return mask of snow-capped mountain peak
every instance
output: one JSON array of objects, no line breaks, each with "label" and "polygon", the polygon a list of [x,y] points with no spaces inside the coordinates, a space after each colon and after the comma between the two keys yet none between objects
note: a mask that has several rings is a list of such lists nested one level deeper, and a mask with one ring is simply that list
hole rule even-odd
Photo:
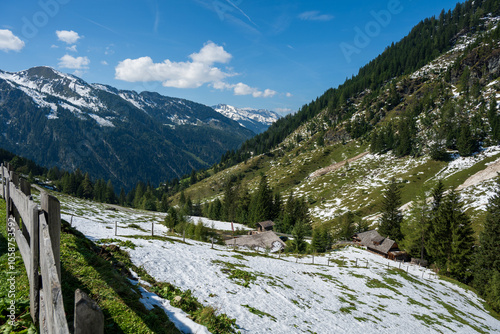
[{"label": "snow-capped mountain peak", "polygon": [[212,107],[213,109],[223,115],[240,123],[240,125],[245,127],[251,130],[256,133],[261,133],[265,131],[269,126],[281,117],[275,112],[264,109],[242,108],[238,108],[230,105],[224,104],[220,104]]}]

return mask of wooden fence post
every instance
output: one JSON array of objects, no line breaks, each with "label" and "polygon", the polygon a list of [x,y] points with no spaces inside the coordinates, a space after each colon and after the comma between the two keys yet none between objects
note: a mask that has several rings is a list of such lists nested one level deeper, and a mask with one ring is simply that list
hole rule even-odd
[{"label": "wooden fence post", "polygon": [[26,180],[22,178],[20,180],[20,188],[21,192],[27,196],[27,197],[31,196],[31,184]]},{"label": "wooden fence post", "polygon": [[6,213],[7,223],[11,212],[10,189],[10,179],[7,175],[6,178],[5,193],[6,209]]},{"label": "wooden fence post", "polygon": [[45,211],[47,219],[47,223],[49,227],[49,232],[51,240],[55,263],[59,279],[61,279],[60,256],[60,233],[61,229],[60,206],[60,202],[56,197],[52,196],[45,192],[42,193],[41,202],[42,210]]},{"label": "wooden fence post", "polygon": [[151,236],[154,236],[154,220],[152,223],[152,229]]},{"label": "wooden fence post", "polygon": [[75,292],[74,325],[74,334],[104,334],[104,317],[102,311],[94,300],[90,299],[89,296],[79,289],[78,288]]}]

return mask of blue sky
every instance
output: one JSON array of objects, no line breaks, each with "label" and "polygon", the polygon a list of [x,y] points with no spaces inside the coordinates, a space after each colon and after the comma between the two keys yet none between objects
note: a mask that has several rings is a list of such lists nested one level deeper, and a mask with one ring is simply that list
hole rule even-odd
[{"label": "blue sky", "polygon": [[156,91],[164,95],[184,98],[208,105],[225,103],[240,107],[265,108],[283,113],[292,112],[319,96],[330,87],[336,87],[383,51],[385,47],[405,36],[420,20],[440,13],[441,9],[452,9],[457,1],[399,0],[378,1],[226,0],[85,0],[18,0],[0,2],[0,69],[13,72],[40,65],[51,66],[61,71],[78,75],[88,82],[108,84],[121,89]]}]

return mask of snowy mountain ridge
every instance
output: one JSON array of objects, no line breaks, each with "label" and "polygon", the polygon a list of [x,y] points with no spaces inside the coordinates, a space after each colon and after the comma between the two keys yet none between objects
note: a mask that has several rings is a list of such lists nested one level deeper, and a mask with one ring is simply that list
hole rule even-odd
[{"label": "snowy mountain ridge", "polygon": [[257,133],[263,132],[273,123],[277,121],[281,117],[277,113],[264,109],[242,108],[238,108],[230,105],[224,104],[219,104],[212,107],[213,109],[226,117],[236,121],[241,125]]},{"label": "snowy mountain ridge", "polygon": [[[139,109],[147,113],[154,108],[163,108],[167,107],[179,109],[185,108],[190,109],[192,108],[181,99],[172,98],[166,103],[158,103],[147,96],[148,92],[138,93],[134,91],[120,90],[103,84],[90,84],[73,75],[60,72],[50,67],[42,66],[14,73],[0,70],[0,78],[6,81],[13,87],[21,89],[24,93],[31,97],[40,108],[49,107],[53,112],[46,116],[50,119],[57,119],[57,108],[60,107],[69,111],[81,119],[88,119],[84,115],[94,119],[101,126],[113,126],[113,116],[106,117],[107,123],[100,122],[91,114],[99,114],[110,112],[118,116],[118,112],[102,101],[101,93],[103,92],[115,95]],[[165,116],[168,125],[183,125],[187,124],[196,125],[204,121],[185,113],[173,112]],[[48,102],[53,101],[55,97],[59,102]],[[91,113],[84,111],[88,109]]]},{"label": "snowy mountain ridge", "polygon": [[78,169],[89,172],[93,178],[111,179],[116,186],[130,187],[139,180],[159,182],[186,174],[193,169],[205,168],[218,161],[223,153],[236,148],[244,141],[252,137],[254,133],[205,105],[183,99],[164,96],[154,92],[138,92],[118,89],[104,84],[91,84],[71,74],[65,74],[49,67],[41,66],[18,72],[0,71],[0,124],[6,124],[2,128],[1,148],[26,157],[44,166],[63,168],[70,171]]}]

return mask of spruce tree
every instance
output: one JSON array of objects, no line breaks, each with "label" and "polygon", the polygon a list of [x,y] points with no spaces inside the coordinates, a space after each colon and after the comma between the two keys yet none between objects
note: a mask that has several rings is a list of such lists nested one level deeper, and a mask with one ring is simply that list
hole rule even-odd
[{"label": "spruce tree", "polygon": [[92,199],[93,197],[93,186],[88,173],[86,173],[83,181],[82,182],[82,194],[84,198],[88,199]]},{"label": "spruce tree", "polygon": [[472,275],[471,269],[473,253],[474,239],[474,233],[470,218],[465,213],[462,205],[459,201],[460,199],[458,194],[453,190],[446,196],[446,203],[445,207],[453,208],[454,218],[450,222],[452,234],[451,247],[451,255],[449,259],[448,268],[450,276],[465,283],[469,282]]},{"label": "spruce tree", "polygon": [[[485,295],[491,287],[490,282],[495,273],[500,273],[500,186],[500,177],[497,177],[495,193],[489,200],[487,208],[487,213],[486,220],[484,224],[484,228],[479,235],[479,245],[475,256],[474,277],[473,285],[476,288],[480,295]],[[498,305],[498,309],[500,309],[500,302]]]},{"label": "spruce tree", "polygon": [[307,246],[307,241],[306,243],[305,238],[308,228],[307,223],[301,220],[295,224],[295,225],[292,231],[293,240],[292,242],[294,249],[295,253],[301,253],[305,251]]},{"label": "spruce tree", "polygon": [[400,241],[404,238],[401,232],[401,224],[403,219],[403,215],[399,209],[401,205],[401,195],[399,187],[394,178],[393,178],[385,190],[383,195],[382,206],[382,215],[379,221],[379,226],[378,230],[381,235],[392,239],[396,241]]},{"label": "spruce tree", "polygon": [[474,139],[468,122],[462,122],[459,136],[457,140],[457,147],[458,151],[461,156],[470,156],[475,152],[477,147],[475,139]]},{"label": "spruce tree", "polygon": [[405,236],[402,245],[406,252],[413,257],[417,257],[421,259],[426,259],[426,254],[425,250],[428,240],[430,225],[431,209],[426,199],[426,195],[425,191],[421,191],[413,203],[410,210],[410,218],[404,221],[401,228],[404,236]]},{"label": "spruce tree", "polygon": [[270,219],[272,216],[272,202],[273,204],[272,192],[269,187],[267,181],[267,177],[262,173],[260,180],[258,188],[252,200],[251,210],[252,222],[256,223]]}]

